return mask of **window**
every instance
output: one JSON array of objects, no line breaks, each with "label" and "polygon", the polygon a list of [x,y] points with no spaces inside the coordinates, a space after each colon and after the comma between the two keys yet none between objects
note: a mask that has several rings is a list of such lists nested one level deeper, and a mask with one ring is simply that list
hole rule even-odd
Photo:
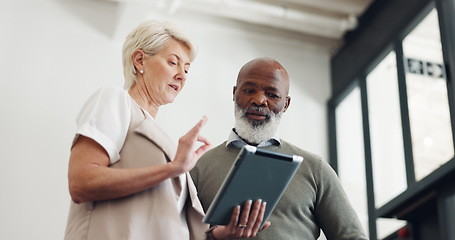
[{"label": "window", "polygon": [[[412,230],[413,238],[428,234],[424,239],[440,239],[440,236],[455,236],[453,229],[454,197],[453,177],[455,172],[453,118],[450,114],[455,112],[455,81],[446,72],[455,73],[455,49],[452,44],[455,40],[454,13],[455,1],[427,0],[414,2],[391,1],[375,5],[380,10],[371,12],[371,18],[365,17],[366,23],[364,28],[347,37],[350,41],[332,59],[333,96],[329,103],[330,145],[333,166],[337,169],[341,181],[351,201],[371,239],[398,239],[403,226]],[[387,35],[377,31],[390,30]],[[390,22],[397,23],[391,28]]]},{"label": "window", "polygon": [[[371,153],[373,172],[373,179],[375,203],[375,207],[379,208],[406,190],[407,186],[402,129],[401,124],[401,119],[397,72],[396,54],[392,51],[369,73],[366,80],[367,88],[368,109],[370,133]],[[391,234],[406,224],[406,222],[392,219],[377,219],[377,235],[381,239]]]},{"label": "window", "polygon": [[447,89],[439,30],[437,11],[434,8],[426,17],[403,41],[403,52],[405,60],[406,72],[406,85],[408,100],[409,115],[416,180],[420,180],[448,161],[453,158],[454,153],[448,101]]},{"label": "window", "polygon": [[349,199],[360,219],[365,230],[368,231],[368,220],[367,199],[365,177],[365,164],[363,144],[363,130],[360,95],[360,90],[357,86],[350,93],[336,108],[336,119],[338,159],[338,174],[343,187],[348,194]]},{"label": "window", "polygon": [[371,151],[373,166],[373,171],[375,203],[377,209],[398,195],[407,188],[404,156],[400,109],[398,90],[397,69],[395,52],[391,52],[382,61],[367,77],[367,87],[370,131]]}]

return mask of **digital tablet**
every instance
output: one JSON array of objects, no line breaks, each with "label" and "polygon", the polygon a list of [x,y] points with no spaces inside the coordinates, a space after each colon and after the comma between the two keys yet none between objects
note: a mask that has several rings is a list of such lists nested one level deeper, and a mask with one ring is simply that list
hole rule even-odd
[{"label": "digital tablet", "polygon": [[206,215],[203,220],[204,223],[208,223],[214,225],[228,225],[232,215],[235,206],[239,205],[243,208],[244,203],[249,200],[256,201],[254,200],[261,199],[267,203],[261,228],[272,212],[298,168],[303,161],[303,157],[299,156],[273,152],[246,145],[240,151],[235,162],[229,172],[213,201],[209,207]]}]

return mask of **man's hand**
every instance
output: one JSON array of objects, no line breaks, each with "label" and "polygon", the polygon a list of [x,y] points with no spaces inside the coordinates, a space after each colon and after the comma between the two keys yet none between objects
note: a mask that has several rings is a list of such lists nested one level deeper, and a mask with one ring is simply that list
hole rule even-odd
[{"label": "man's hand", "polygon": [[251,210],[252,205],[252,201],[250,200],[245,203],[241,216],[240,215],[240,206],[236,206],[233,211],[229,225],[225,226],[220,226],[214,229],[212,233],[214,238],[220,240],[225,240],[239,238],[244,238],[255,237],[257,233],[264,230],[269,227],[271,223],[267,221],[264,225],[262,229],[259,229],[263,220],[266,206],[266,203],[259,199],[254,202],[253,209]]}]

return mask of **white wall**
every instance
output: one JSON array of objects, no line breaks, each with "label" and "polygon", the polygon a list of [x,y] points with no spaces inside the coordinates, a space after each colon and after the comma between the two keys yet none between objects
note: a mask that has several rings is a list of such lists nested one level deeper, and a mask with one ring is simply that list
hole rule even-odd
[{"label": "white wall", "polygon": [[282,137],[301,147],[327,157],[326,102],[330,95],[328,46],[308,38],[304,39],[262,28],[256,29],[241,23],[217,20],[188,13],[180,13],[169,16],[145,11],[150,10],[148,6],[119,4],[107,1],[83,0],[0,0],[0,80],[1,84],[0,107],[0,149],[2,165],[0,169],[0,231],[3,239],[62,239],[65,227],[70,199],[67,188],[67,167],[71,143],[75,129],[75,118],[84,101],[98,88],[105,85],[123,86],[123,77],[121,63],[121,48],[125,34],[145,18],[168,19],[186,28],[196,40],[200,49],[199,54],[192,66],[186,87],[174,103],[161,109],[157,119],[176,141],[204,114],[209,117],[209,122],[202,133],[215,144],[223,142],[233,124],[232,88],[239,68],[248,61],[259,56],[273,56],[286,67],[291,77],[291,106],[283,118],[280,130]]}]

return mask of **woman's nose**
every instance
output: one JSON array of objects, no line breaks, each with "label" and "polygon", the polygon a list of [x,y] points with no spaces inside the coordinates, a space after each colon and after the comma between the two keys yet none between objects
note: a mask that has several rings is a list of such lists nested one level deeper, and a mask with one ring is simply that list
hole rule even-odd
[{"label": "woman's nose", "polygon": [[176,77],[177,80],[186,81],[187,77],[187,74],[185,69],[180,69],[177,74]]}]

